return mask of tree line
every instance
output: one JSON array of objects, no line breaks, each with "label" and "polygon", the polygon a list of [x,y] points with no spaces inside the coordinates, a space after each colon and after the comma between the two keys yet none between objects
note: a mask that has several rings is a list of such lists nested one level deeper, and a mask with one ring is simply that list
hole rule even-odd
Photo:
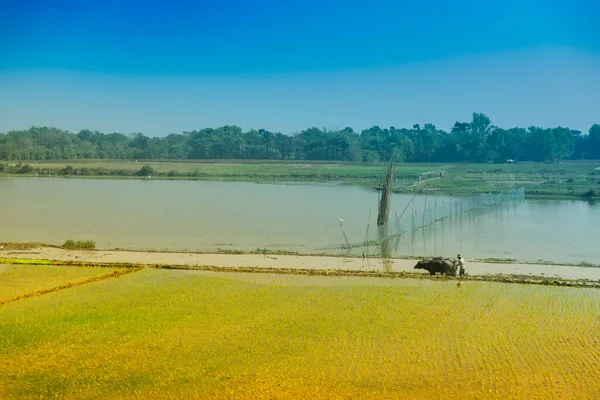
[{"label": "tree line", "polygon": [[594,124],[587,134],[564,127],[546,128],[537,127],[504,129],[493,125],[489,117],[482,113],[473,113],[470,122],[456,122],[449,131],[438,129],[433,124],[415,125],[411,128],[382,128],[374,126],[359,133],[348,127],[343,129],[323,129],[313,127],[291,135],[261,129],[245,131],[236,126],[225,126],[170,134],[165,137],[148,137],[141,133],[125,135],[120,133],[105,134],[97,131],[83,130],[77,134],[51,127],[36,126],[26,130],[11,131],[0,135],[0,160],[133,159],[233,159],[341,161],[367,162],[388,161],[393,153],[400,162],[446,162],[499,163],[507,160],[560,162],[564,160],[587,159],[600,159],[600,124]]}]

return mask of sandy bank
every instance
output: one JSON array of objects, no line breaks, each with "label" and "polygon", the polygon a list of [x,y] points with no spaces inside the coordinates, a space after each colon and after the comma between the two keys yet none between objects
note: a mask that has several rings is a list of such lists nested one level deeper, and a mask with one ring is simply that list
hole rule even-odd
[{"label": "sandy bank", "polygon": [[[0,257],[7,258],[46,259],[61,261],[100,263],[121,263],[163,265],[170,265],[232,267],[248,267],[329,270],[371,271],[384,271],[383,260],[374,258],[358,258],[315,256],[236,254],[211,254],[109,250],[68,250],[50,247],[37,247],[29,249],[12,250],[0,249]],[[504,264],[480,262],[471,262],[467,261],[466,268],[468,275],[495,275],[499,274],[535,276],[540,277],[600,281],[600,268],[557,265],[519,264]],[[398,272],[405,271],[416,272],[413,268],[418,259],[392,259],[387,270]]]}]

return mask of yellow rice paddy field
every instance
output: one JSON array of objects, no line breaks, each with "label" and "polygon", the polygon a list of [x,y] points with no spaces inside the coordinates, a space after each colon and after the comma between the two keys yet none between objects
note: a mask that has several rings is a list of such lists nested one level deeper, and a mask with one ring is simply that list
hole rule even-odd
[{"label": "yellow rice paddy field", "polygon": [[70,268],[58,265],[29,265],[25,264],[5,265],[0,265],[0,303],[11,301],[25,295],[55,288],[68,284],[78,283],[110,273],[116,270],[112,268],[86,267],[72,267]]},{"label": "yellow rice paddy field", "polygon": [[[0,305],[0,399],[289,399],[600,399],[600,293],[598,289],[467,281],[445,280],[302,276],[181,271],[146,268],[134,273],[69,288]],[[4,288],[12,276],[0,271],[0,288]]]}]

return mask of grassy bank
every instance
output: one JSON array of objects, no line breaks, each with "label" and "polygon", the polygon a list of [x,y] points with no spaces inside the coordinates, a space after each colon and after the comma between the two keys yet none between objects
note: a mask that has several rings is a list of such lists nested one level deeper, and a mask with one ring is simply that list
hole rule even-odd
[{"label": "grassy bank", "polygon": [[591,199],[600,198],[600,170],[596,170],[600,166],[600,162],[573,162],[575,163],[553,164],[530,163],[495,165],[485,164],[453,164],[445,173],[443,178],[436,176],[425,176],[420,183],[413,183],[398,189],[405,192],[417,190],[430,191],[436,191],[449,194],[464,194],[488,192],[496,192],[512,188],[525,187],[527,197],[546,197]]},{"label": "grassy bank", "polygon": [[[338,163],[324,162],[303,162],[211,161],[175,162],[147,161],[141,162],[119,161],[77,160],[75,161],[14,163],[4,165],[3,175],[23,176],[100,177],[138,179],[177,179],[251,181],[260,182],[345,182],[351,184],[361,184],[368,187],[377,186],[383,175],[385,164]],[[600,162],[574,162],[559,164],[531,163],[507,164],[399,164],[396,169],[397,180],[396,193],[431,192],[456,195],[497,191],[524,186],[528,197],[578,198],[591,200],[600,199]],[[444,171],[444,177],[439,177],[439,171]]]},{"label": "grassy bank", "polygon": [[95,282],[0,305],[0,398],[13,399],[45,398],[178,399],[295,398],[331,399],[516,398],[599,398],[600,357],[597,349],[600,344],[600,290],[477,282],[436,281],[427,280],[242,274],[144,269],[133,274]]},{"label": "grassy bank", "polygon": [[[255,180],[264,181],[273,180],[328,181],[335,180],[370,181],[380,179],[382,165],[376,164],[299,162],[294,163],[246,162],[232,160],[224,161],[167,162],[155,161],[134,162],[130,161],[82,161],[78,160],[61,162],[33,162],[7,165],[4,172],[10,174],[30,175],[81,176],[147,177],[158,178],[214,179],[235,180]],[[428,171],[427,166],[408,166],[405,173],[415,177],[419,174]],[[151,167],[145,173],[140,173],[145,166]]]}]

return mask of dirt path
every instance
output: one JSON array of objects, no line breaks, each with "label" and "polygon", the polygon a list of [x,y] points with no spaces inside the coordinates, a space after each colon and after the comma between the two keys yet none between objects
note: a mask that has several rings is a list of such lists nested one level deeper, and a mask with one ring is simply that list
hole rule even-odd
[{"label": "dirt path", "polygon": [[[328,270],[379,271],[385,270],[381,259],[370,258],[356,258],[315,256],[236,254],[205,254],[191,253],[102,250],[91,251],[79,250],[67,250],[49,247],[40,247],[26,250],[0,250],[0,257],[10,258],[47,259],[59,261],[69,261],[97,263],[125,263],[151,265],[184,265],[188,266],[207,265],[221,267],[251,267]],[[466,260],[466,270],[469,275],[494,275],[498,274],[534,276],[547,278],[580,279],[600,281],[600,268],[557,265],[519,264],[506,264],[479,262],[470,262]],[[418,260],[414,259],[392,259],[390,267],[394,272],[406,271],[416,272],[413,267]]]}]

